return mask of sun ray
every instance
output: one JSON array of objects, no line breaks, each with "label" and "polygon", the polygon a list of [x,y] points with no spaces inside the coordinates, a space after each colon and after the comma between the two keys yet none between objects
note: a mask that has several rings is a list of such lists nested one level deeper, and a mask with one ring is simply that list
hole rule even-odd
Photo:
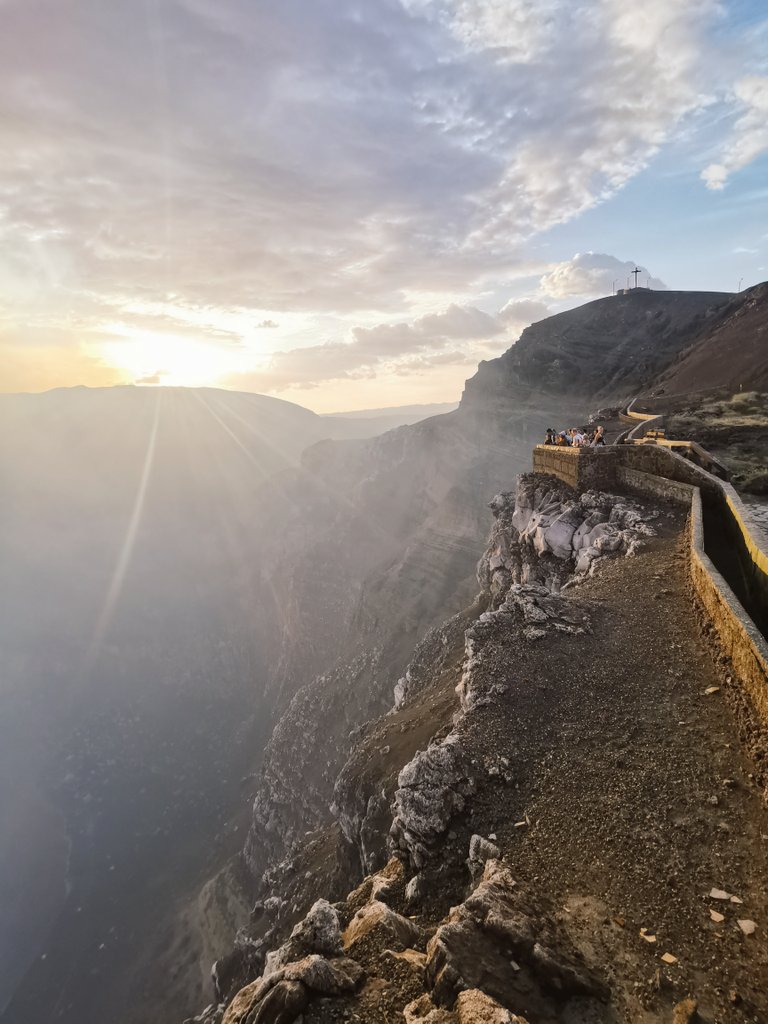
[{"label": "sun ray", "polygon": [[85,661],[86,675],[92,669],[100,650],[121,592],[131,559],[144,508],[145,500],[155,456],[160,416],[160,405],[162,392],[158,390],[141,475],[139,481],[131,515],[101,612],[97,621]]}]

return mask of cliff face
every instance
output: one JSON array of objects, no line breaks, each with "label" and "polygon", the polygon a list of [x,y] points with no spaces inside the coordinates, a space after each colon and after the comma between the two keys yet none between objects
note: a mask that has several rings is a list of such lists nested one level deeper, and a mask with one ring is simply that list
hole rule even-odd
[{"label": "cliff face", "polygon": [[298,835],[326,820],[334,784],[350,746],[349,732],[390,705],[393,678],[400,676],[420,637],[433,624],[470,603],[475,589],[474,569],[482,547],[486,503],[500,480],[512,481],[525,466],[532,441],[545,428],[548,410],[533,415],[524,432],[491,423],[483,433],[469,428],[463,417],[453,413],[361,444],[316,446],[305,455],[304,470],[330,493],[344,496],[316,509],[298,538],[292,532],[276,585],[285,616],[274,684],[277,702],[289,701],[267,747],[246,857],[254,877]]},{"label": "cliff face", "polygon": [[[726,739],[732,726],[717,703],[700,697],[722,681],[701,646],[677,546],[684,523],[681,512],[595,491],[576,497],[550,480],[527,475],[514,492],[494,497],[492,534],[478,567],[479,597],[471,606],[427,633],[397,685],[389,712],[357,731],[334,789],[334,827],[294,841],[285,859],[267,874],[268,897],[257,906],[250,932],[241,939],[237,972],[219,971],[220,1001],[196,1019],[206,1024],[354,1020],[373,1022],[584,1024],[596,1020],[693,1021],[697,998],[705,1014],[733,1024],[759,1018],[767,998],[739,943],[730,944],[704,924],[702,897],[728,865],[728,886],[755,915],[763,905],[758,852],[767,815],[756,790],[723,804],[708,797],[712,777],[746,778],[746,766]],[[346,856],[347,883],[328,867]],[[768,956],[765,941],[752,956]]]}]

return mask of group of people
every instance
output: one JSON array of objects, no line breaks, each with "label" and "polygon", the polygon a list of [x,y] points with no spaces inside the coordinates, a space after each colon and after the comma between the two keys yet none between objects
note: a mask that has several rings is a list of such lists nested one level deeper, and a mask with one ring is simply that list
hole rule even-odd
[{"label": "group of people", "polygon": [[544,444],[549,445],[576,447],[597,447],[605,445],[605,434],[603,426],[597,426],[593,431],[583,431],[576,427],[557,432],[552,428],[547,429]]}]

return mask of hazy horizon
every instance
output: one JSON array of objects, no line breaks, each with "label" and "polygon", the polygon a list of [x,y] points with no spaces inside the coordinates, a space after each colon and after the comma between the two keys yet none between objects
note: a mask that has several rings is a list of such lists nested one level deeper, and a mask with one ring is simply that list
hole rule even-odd
[{"label": "hazy horizon", "polygon": [[[45,395],[51,392],[73,390],[82,388],[92,390],[134,387],[149,391],[154,391],[172,388],[186,388],[190,390],[202,389],[227,391],[237,394],[253,395],[259,397],[274,398],[314,412],[308,405],[282,398],[278,395],[270,395],[259,392],[203,385],[198,388],[182,385],[142,385],[130,383],[126,384],[100,385],[87,385],[83,384],[63,385],[38,390],[8,391],[0,389],[0,395]],[[385,415],[406,410],[425,410],[458,407],[460,395],[456,400],[431,403],[410,403],[402,405],[373,407],[365,406],[340,410],[333,410],[320,414],[324,417],[343,417],[347,415],[364,413]]]}]

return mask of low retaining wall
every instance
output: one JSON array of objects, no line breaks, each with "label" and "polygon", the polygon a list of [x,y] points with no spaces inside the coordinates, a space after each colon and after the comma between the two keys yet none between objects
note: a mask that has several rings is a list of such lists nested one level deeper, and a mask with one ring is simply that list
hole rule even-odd
[{"label": "low retaining wall", "polygon": [[664,418],[663,414],[645,413],[635,411],[633,407],[637,399],[634,399],[628,406],[625,414],[621,416],[624,421],[636,421],[636,425],[626,433],[627,440],[631,440],[641,437],[647,429],[659,428],[663,426]]},{"label": "low retaining wall", "polygon": [[[768,643],[732,588],[706,552],[702,488],[698,485],[619,465],[616,476],[617,482],[631,491],[656,498],[678,501],[691,508],[689,559],[692,583],[696,596],[716,630],[721,648],[731,662],[734,674],[748,697],[761,723],[768,728]],[[703,474],[709,492],[719,494],[723,507],[729,510],[733,522],[739,530],[752,567],[752,582],[758,601],[768,590],[768,557],[765,539],[756,525],[747,521],[747,514],[737,494],[730,485],[714,478],[697,467],[686,464],[695,474]]]},{"label": "low retaining wall", "polygon": [[756,616],[763,628],[768,622],[768,539],[749,514],[733,486],[662,445],[615,445],[597,449],[580,449],[543,445],[536,446],[533,453],[533,472],[554,476],[577,491],[592,489],[610,490],[619,485],[661,498],[689,502],[691,497],[685,485],[699,488],[708,514],[719,533],[712,535],[713,548],[726,549],[737,560],[745,591],[745,605],[761,610]]},{"label": "low retaining wall", "polygon": [[635,492],[647,496],[679,502],[687,506],[690,505],[695,486],[620,465],[617,469],[616,479],[618,483],[631,492]]},{"label": "low retaining wall", "polygon": [[651,444],[625,445],[616,447],[618,464],[624,467],[688,484],[700,487],[707,497],[718,498],[722,493],[723,483],[704,469],[664,446]]},{"label": "low retaining wall", "polygon": [[695,487],[691,504],[690,570],[694,589],[708,617],[715,627],[724,653],[730,658],[734,673],[748,696],[761,722],[768,727],[768,644],[705,551],[702,502],[700,491]]}]

